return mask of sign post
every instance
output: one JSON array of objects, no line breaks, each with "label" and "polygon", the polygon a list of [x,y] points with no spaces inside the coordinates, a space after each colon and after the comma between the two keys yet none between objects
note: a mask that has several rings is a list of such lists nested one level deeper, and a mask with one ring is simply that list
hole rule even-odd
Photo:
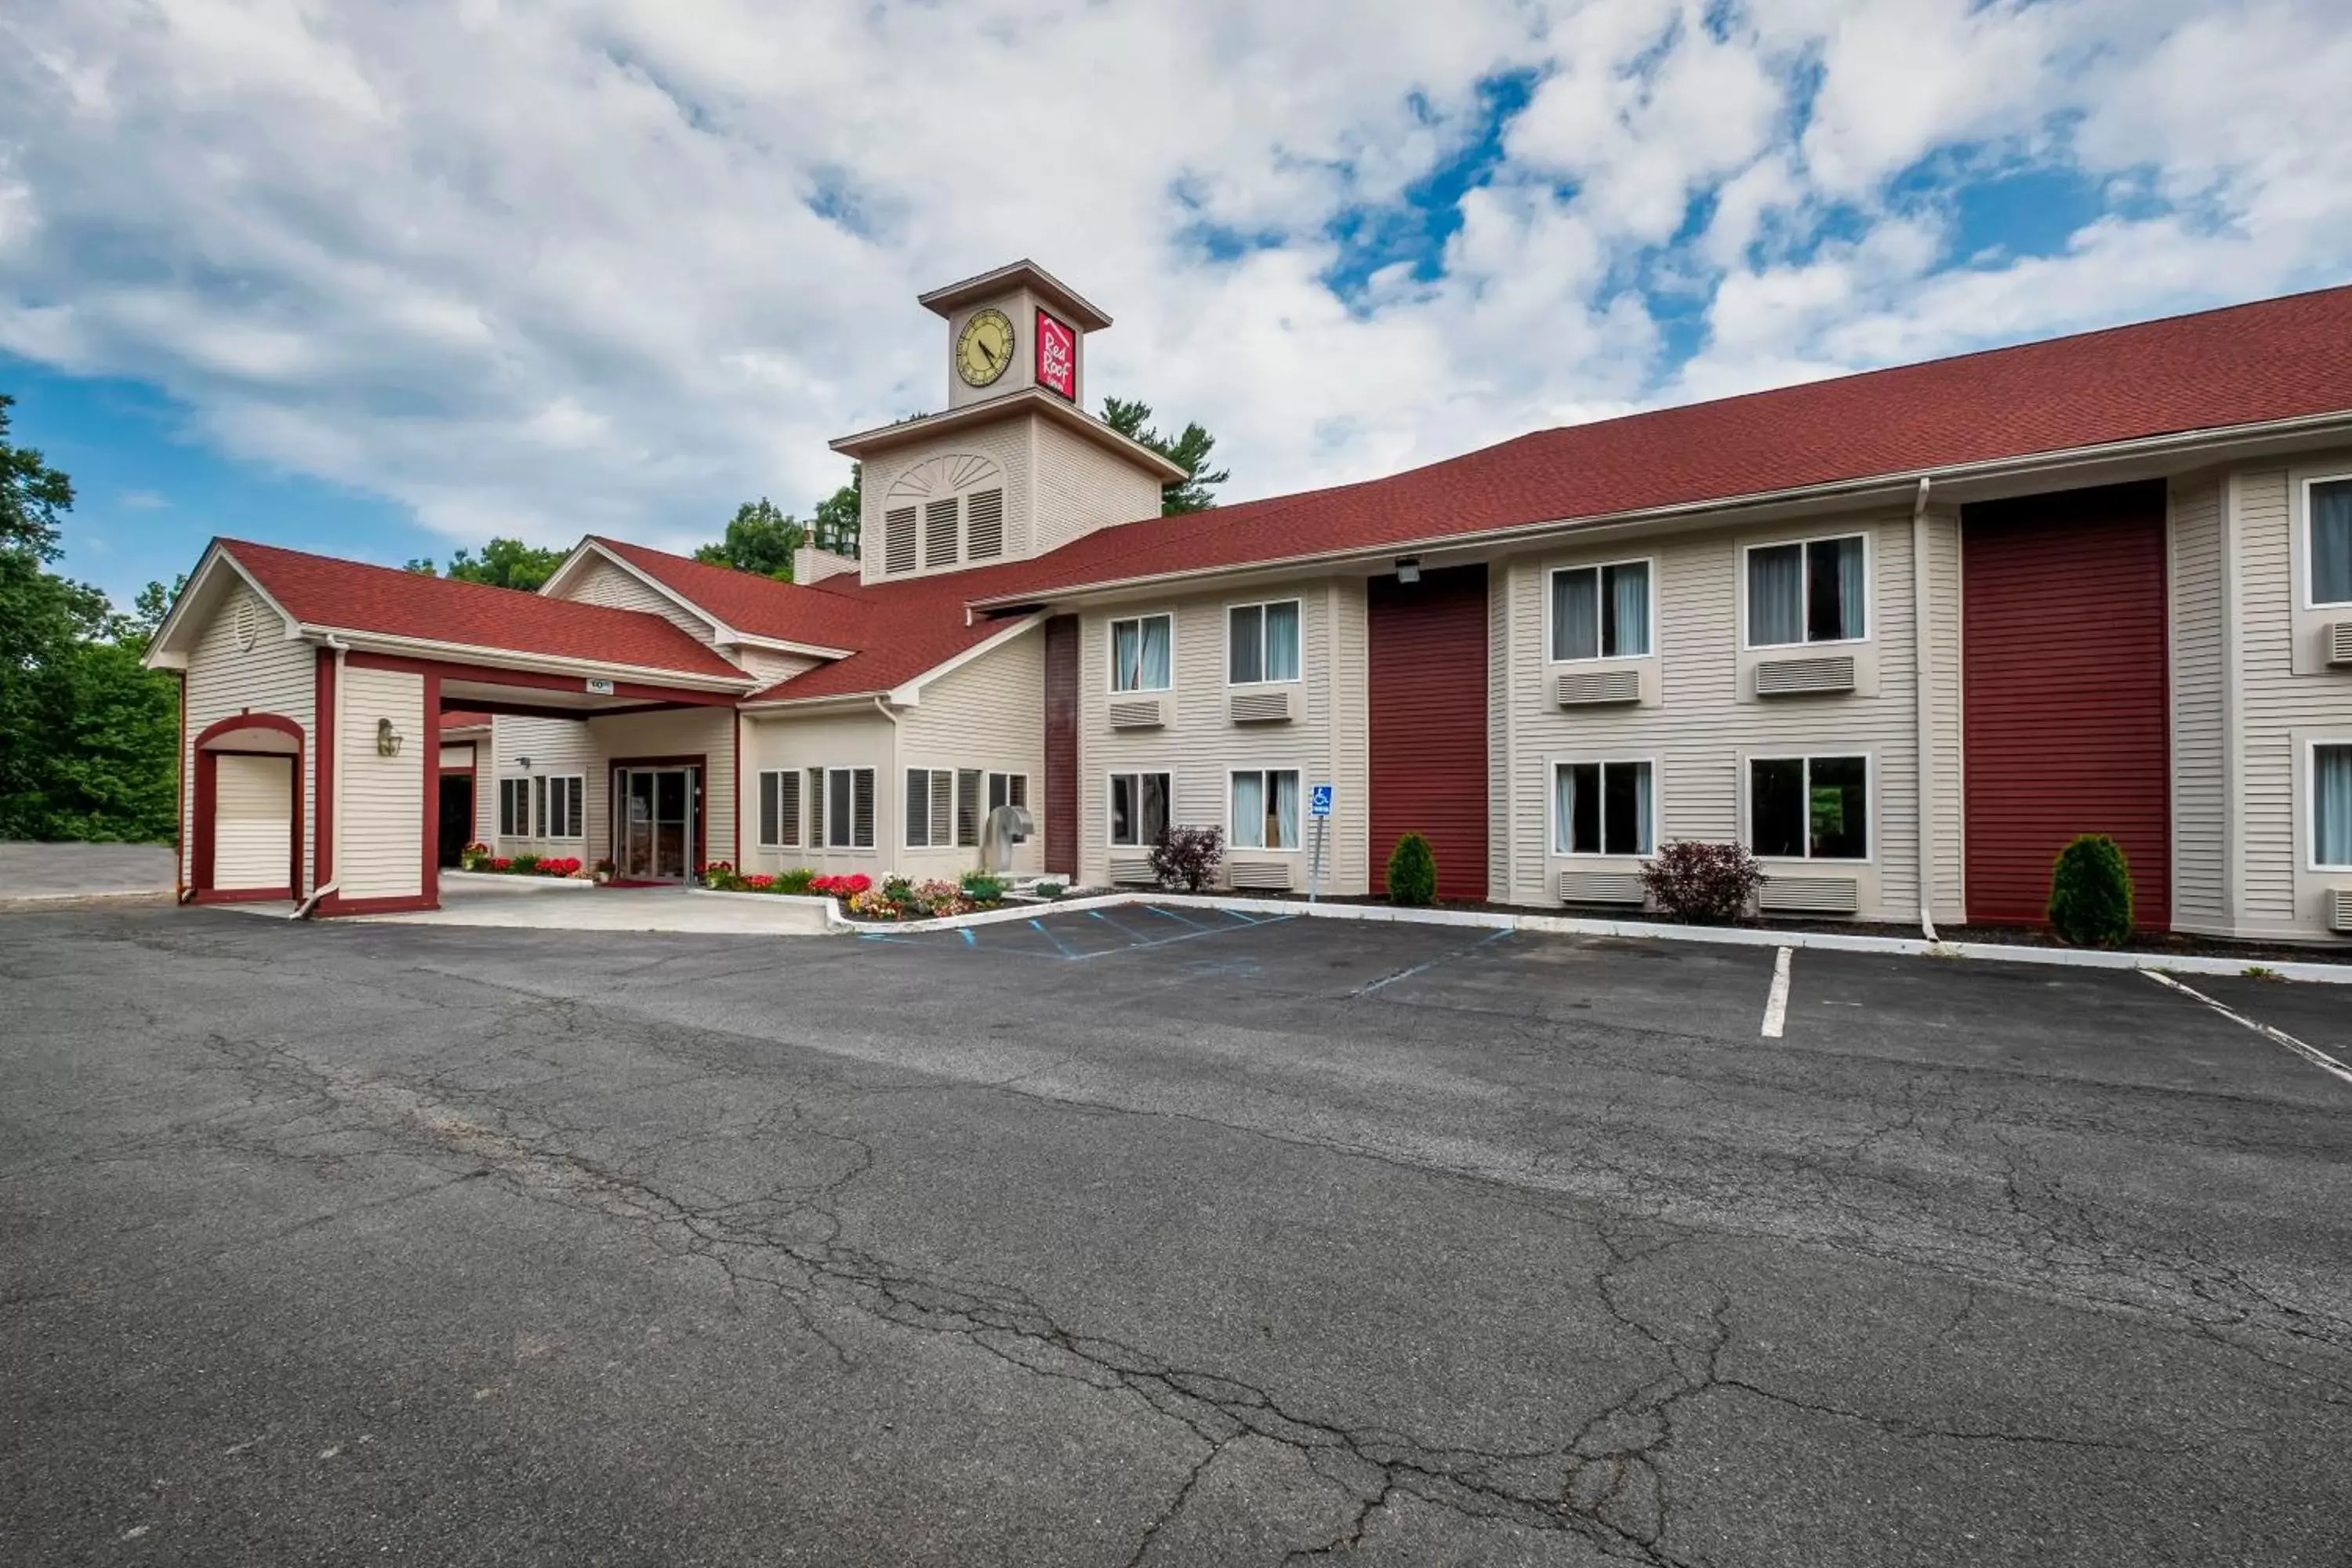
[{"label": "sign post", "polygon": [[1318,898],[1320,870],[1323,862],[1327,826],[1333,805],[1334,786],[1328,784],[1318,784],[1311,787],[1309,811],[1314,822],[1315,836],[1310,865],[1309,903],[1314,904]]}]

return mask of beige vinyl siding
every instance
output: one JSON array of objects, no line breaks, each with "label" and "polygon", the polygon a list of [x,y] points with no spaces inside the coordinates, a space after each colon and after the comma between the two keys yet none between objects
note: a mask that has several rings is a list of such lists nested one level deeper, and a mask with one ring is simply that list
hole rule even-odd
[{"label": "beige vinyl siding", "polygon": [[728,656],[764,685],[772,685],[805,671],[824,661],[813,656],[793,654],[738,645],[727,650]]},{"label": "beige vinyl siding", "polygon": [[[522,853],[580,858],[589,862],[610,856],[609,839],[599,835],[597,820],[609,789],[609,773],[599,742],[589,722],[500,715],[493,720],[494,768],[486,768],[477,775],[477,816],[484,825],[479,837],[501,857]],[[586,837],[580,840],[551,840],[543,837],[534,811],[531,835],[499,837],[499,792],[502,781],[519,777],[561,776],[569,774],[583,776],[585,797]]]},{"label": "beige vinyl siding", "polygon": [[[1555,904],[1558,869],[1633,870],[1635,858],[1554,857],[1550,834],[1552,769],[1559,760],[1653,760],[1659,842],[1743,840],[1746,763],[1752,756],[1867,755],[1871,816],[1868,861],[1768,861],[1776,876],[1856,878],[1863,918],[1902,921],[1916,918],[1916,730],[1913,700],[1911,517],[1831,520],[1800,529],[1716,533],[1630,546],[1622,542],[1523,558],[1496,571],[1508,574],[1507,711],[1489,718],[1507,728],[1509,774],[1501,820],[1508,825],[1512,902]],[[1743,545],[1856,532],[1870,538],[1869,642],[1835,648],[1856,656],[1862,691],[1843,695],[1759,700],[1746,694],[1759,658],[1807,656],[1807,647],[1742,653]],[[1659,700],[1654,706],[1564,710],[1554,704],[1546,631],[1549,570],[1649,555],[1657,562],[1655,658]],[[1938,858],[1958,860],[1958,837],[1938,848]],[[1938,539],[1954,525],[1937,521]]]},{"label": "beige vinyl siding", "polygon": [[706,645],[713,643],[715,632],[709,621],[680,605],[677,602],[632,573],[602,557],[591,557],[560,595],[569,600],[660,616]]},{"label": "beige vinyl siding", "polygon": [[[950,433],[870,457],[865,463],[861,485],[864,552],[859,565],[865,583],[895,580],[925,574],[925,570],[884,574],[884,510],[915,505],[920,530],[920,500],[893,499],[892,493],[908,474],[937,459],[967,455],[985,458],[998,471],[1003,494],[1004,552],[984,564],[1035,554],[1028,521],[1033,514],[1033,469],[1034,456],[1029,427],[1035,416],[1030,416],[982,428]],[[979,488],[992,488],[999,481],[993,479]]]},{"label": "beige vinyl siding", "polygon": [[[904,849],[904,771],[908,769],[971,769],[1027,774],[1028,805],[1037,831],[1015,848],[1013,870],[1027,876],[1043,872],[1044,746],[1044,639],[1042,628],[1034,627],[922,688],[919,705],[901,713],[898,763],[892,777],[892,815],[898,837],[887,847],[896,869],[914,878],[951,877],[980,864],[978,848]],[[986,798],[983,778],[982,804],[984,817]]]},{"label": "beige vinyl siding", "polygon": [[2168,495],[2171,727],[2171,817],[2173,920],[2177,928],[2226,933],[2232,921],[2225,847],[2230,828],[2227,773],[2225,575],[2220,482],[2210,475],[2172,481]]},{"label": "beige vinyl siding", "polygon": [[[1137,466],[1047,418],[1032,417],[1035,497],[1032,553],[1040,555],[1098,529],[1160,516],[1161,501],[1160,481]],[[1013,555],[1013,520],[1008,494],[1007,556]]]},{"label": "beige vinyl siding", "polygon": [[[424,763],[422,738],[430,734],[425,711],[425,678],[413,673],[346,666],[336,706],[337,745],[341,755],[336,810],[338,844],[334,870],[339,898],[346,900],[415,897],[423,893],[424,815]],[[408,740],[397,756],[383,757],[377,749],[378,723],[383,719]]]},{"label": "beige vinyl siding", "polygon": [[2352,733],[2352,675],[2316,668],[2298,675],[2294,668],[2295,600],[2288,469],[2240,470],[2234,477],[2235,512],[2231,542],[2237,570],[2235,610],[2240,663],[2235,726],[2239,747],[2239,931],[2247,935],[2321,935],[2326,924],[2320,904],[2323,889],[2344,885],[2345,878],[2307,871],[2310,801],[2305,743],[2316,736]]},{"label": "beige vinyl siding", "polygon": [[597,765],[587,770],[585,816],[587,853],[583,857],[590,861],[611,855],[612,770],[621,759],[699,754],[705,759],[702,808],[707,822],[706,847],[709,858],[733,861],[736,857],[736,711],[731,708],[697,708],[598,718],[585,724],[598,757]]},{"label": "beige vinyl siding", "polygon": [[[745,713],[740,791],[748,810],[742,824],[740,869],[766,873],[807,867],[827,874],[862,873],[878,878],[891,870],[892,847],[902,841],[899,804],[894,796],[904,782],[895,780],[897,746],[894,722],[877,710],[866,710],[787,718]],[[871,768],[876,772],[874,848],[826,850],[804,844],[798,847],[764,848],[759,846],[757,773],[787,768],[803,774],[802,820],[805,830],[807,809],[805,773],[810,767]]]},{"label": "beige vinyl siding", "polygon": [[[182,777],[192,784],[183,793],[182,856],[193,854],[194,742],[211,724],[241,712],[278,715],[298,724],[303,731],[303,776],[299,785],[304,826],[303,874],[306,893],[313,877],[317,736],[315,720],[316,649],[307,643],[288,639],[286,620],[238,579],[224,595],[218,610],[191,652],[185,677],[185,740],[190,751],[182,760]],[[258,632],[251,650],[239,649],[235,630],[240,604],[245,606]],[[184,860],[183,876],[193,874]]]},{"label": "beige vinyl siding", "polygon": [[1928,612],[1927,632],[1928,728],[1932,784],[1927,810],[1934,856],[1932,870],[1932,914],[1937,921],[1957,923],[1965,918],[1965,760],[1962,688],[1961,528],[1957,511],[1932,511],[1927,520]]},{"label": "beige vinyl siding", "polygon": [[[1086,612],[1081,623],[1078,795],[1081,882],[1097,886],[1108,880],[1108,773],[1161,771],[1172,775],[1171,823],[1217,826],[1230,837],[1230,774],[1240,769],[1297,769],[1301,775],[1301,847],[1295,851],[1239,851],[1246,859],[1290,861],[1296,889],[1307,886],[1313,833],[1304,797],[1314,784],[1328,782],[1343,788],[1333,822],[1325,890],[1339,895],[1365,892],[1369,782],[1350,785],[1335,763],[1343,733],[1353,734],[1351,767],[1363,778],[1362,655],[1356,651],[1345,680],[1335,681],[1331,648],[1363,648],[1363,585],[1318,582]],[[1229,719],[1225,627],[1228,605],[1292,598],[1301,600],[1301,679],[1289,685],[1295,718],[1288,723],[1236,725]],[[1108,727],[1108,625],[1113,620],[1163,612],[1174,616],[1170,721],[1162,730],[1114,731]],[[1342,701],[1339,686],[1357,693]]]},{"label": "beige vinyl siding", "polygon": [[293,757],[228,754],[216,758],[214,887],[225,890],[254,890],[285,887],[289,877],[290,817],[293,810]]},{"label": "beige vinyl siding", "polygon": [[[1331,721],[1327,732],[1325,780],[1335,784],[1334,811],[1328,828],[1324,885],[1335,890],[1369,891],[1370,869],[1370,808],[1368,614],[1365,584],[1360,580],[1333,581],[1322,589],[1328,600],[1328,634]],[[1311,818],[1303,825],[1307,845],[1312,846],[1314,827]]]}]

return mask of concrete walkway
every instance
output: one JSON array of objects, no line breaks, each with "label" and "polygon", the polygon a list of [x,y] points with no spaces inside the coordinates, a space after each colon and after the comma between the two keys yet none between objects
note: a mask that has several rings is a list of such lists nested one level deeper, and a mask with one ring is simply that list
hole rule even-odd
[{"label": "concrete walkway", "polygon": [[822,907],[797,900],[720,897],[667,888],[604,888],[561,879],[444,872],[440,882],[442,908],[435,911],[350,918],[374,923],[582,931],[621,931],[724,934],[823,935],[826,931]]},{"label": "concrete walkway", "polygon": [[174,882],[173,851],[170,847],[135,844],[0,842],[0,902],[126,897],[172,893]]}]

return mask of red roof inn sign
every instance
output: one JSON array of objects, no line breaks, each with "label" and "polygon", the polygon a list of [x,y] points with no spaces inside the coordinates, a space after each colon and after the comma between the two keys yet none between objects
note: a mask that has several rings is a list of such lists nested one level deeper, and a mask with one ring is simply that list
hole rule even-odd
[{"label": "red roof inn sign", "polygon": [[1041,309],[1036,314],[1036,382],[1069,401],[1076,402],[1076,363],[1077,339],[1074,330]]}]

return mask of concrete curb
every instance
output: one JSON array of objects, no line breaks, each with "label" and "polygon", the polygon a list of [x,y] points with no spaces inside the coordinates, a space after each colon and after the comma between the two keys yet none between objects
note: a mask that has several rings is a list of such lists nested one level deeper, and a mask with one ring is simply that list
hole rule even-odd
[{"label": "concrete curb", "polygon": [[439,880],[458,880],[476,883],[593,889],[597,885],[589,879],[493,872],[469,872],[457,869],[444,868],[439,873]]},{"label": "concrete curb", "polygon": [[167,887],[139,889],[118,889],[16,895],[0,895],[0,910],[32,910],[60,905],[142,900],[173,900],[173,889]]},{"label": "concrete curb", "polygon": [[1730,946],[1806,949],[2082,968],[2241,976],[2255,967],[2284,979],[2352,985],[2352,964],[2308,961],[2257,960],[1960,942],[1929,942],[1922,939],[1759,928],[1683,926],[1655,922],[1471,910],[1414,910],[1376,905],[1328,904],[1243,897],[1123,891],[1060,900],[1053,904],[892,924],[842,921],[850,931],[917,931],[948,930],[1035,918],[1041,915],[1150,902],[1257,914],[1527,931],[1548,934],[1694,942]]}]

